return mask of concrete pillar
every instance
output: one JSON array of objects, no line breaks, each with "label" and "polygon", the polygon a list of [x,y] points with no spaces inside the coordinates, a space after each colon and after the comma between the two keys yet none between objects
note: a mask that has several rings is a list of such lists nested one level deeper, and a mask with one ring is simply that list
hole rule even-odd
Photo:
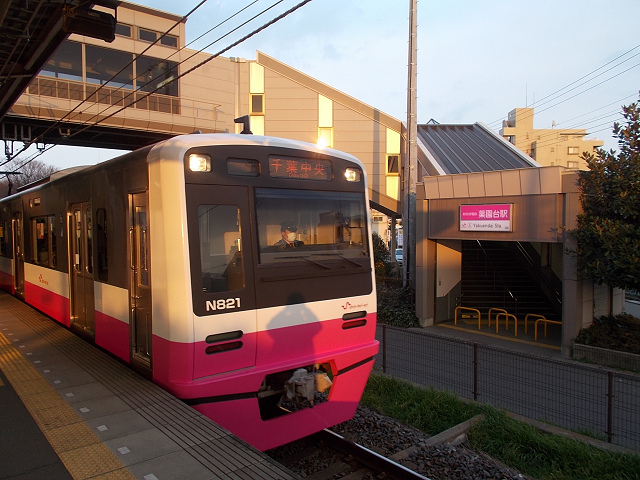
[{"label": "concrete pillar", "polygon": [[583,325],[583,313],[585,305],[585,299],[589,304],[592,297],[590,294],[584,295],[583,282],[577,277],[577,259],[574,253],[571,252],[575,250],[575,240],[570,234],[565,232],[563,260],[562,289],[562,331],[561,352],[563,357],[571,357],[573,341],[576,336]]},{"label": "concrete pillar", "polygon": [[577,272],[577,257],[575,252],[577,247],[576,239],[569,232],[577,227],[577,216],[582,210],[577,189],[573,184],[571,189],[565,187],[563,221],[565,228],[563,234],[563,257],[562,280],[563,284],[562,295],[562,333],[561,354],[566,357],[571,357],[573,342],[579,331],[582,327],[591,324],[593,317],[593,287],[592,282],[580,279]]},{"label": "concrete pillar", "polygon": [[433,326],[435,322],[436,268],[436,243],[428,239],[428,200],[418,199],[416,205],[416,315],[419,319],[422,327]]}]

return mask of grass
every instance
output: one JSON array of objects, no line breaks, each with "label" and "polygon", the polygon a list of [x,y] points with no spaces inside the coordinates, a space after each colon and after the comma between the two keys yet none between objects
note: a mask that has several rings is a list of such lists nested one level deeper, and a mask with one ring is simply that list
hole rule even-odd
[{"label": "grass", "polygon": [[485,420],[476,425],[468,434],[470,446],[515,469],[521,473],[539,480],[619,480],[640,479],[640,456],[608,452],[575,440],[542,432],[531,426],[508,417],[506,413],[490,406],[461,401],[455,394],[417,386],[404,381],[380,375],[371,375],[361,402],[365,406],[421,430],[430,435],[435,435],[480,413],[485,414]]}]

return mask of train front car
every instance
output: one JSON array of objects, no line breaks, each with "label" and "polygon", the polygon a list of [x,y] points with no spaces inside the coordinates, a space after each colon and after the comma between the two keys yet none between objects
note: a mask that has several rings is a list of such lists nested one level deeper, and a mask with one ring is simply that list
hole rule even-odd
[{"label": "train front car", "polygon": [[[149,196],[154,327],[152,367],[154,380],[207,416],[261,450],[269,449],[350,419],[355,412],[379,348],[375,339],[376,305],[366,180],[361,162],[349,155],[309,144],[267,137],[226,135],[198,135],[171,139],[149,152]],[[191,321],[184,321],[186,311]]]}]

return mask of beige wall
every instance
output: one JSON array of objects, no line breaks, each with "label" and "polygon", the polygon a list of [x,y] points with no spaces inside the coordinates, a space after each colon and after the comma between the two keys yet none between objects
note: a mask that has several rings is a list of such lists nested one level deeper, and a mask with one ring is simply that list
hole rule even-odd
[{"label": "beige wall", "polygon": [[283,137],[312,143],[316,143],[318,139],[318,94],[308,89],[303,88],[299,84],[268,69],[265,69],[265,109],[264,122],[265,126],[264,135]]},{"label": "beige wall", "polygon": [[448,294],[451,290],[459,284],[461,280],[462,249],[460,240],[443,240],[438,242],[437,247],[436,297],[443,297]]},{"label": "beige wall", "polygon": [[[386,208],[388,203],[397,202],[399,186],[396,175],[387,175],[386,166],[386,153],[399,153],[401,122],[266,55],[258,51],[256,62],[264,66],[265,98],[264,134],[289,138],[314,143],[318,142],[318,127],[332,128],[333,148],[350,153],[362,161],[367,172],[370,189],[375,193],[371,197],[384,198]],[[331,114],[323,110],[321,115],[319,109],[320,101],[326,107],[331,106],[332,110]],[[330,117],[331,127],[326,124]]]}]

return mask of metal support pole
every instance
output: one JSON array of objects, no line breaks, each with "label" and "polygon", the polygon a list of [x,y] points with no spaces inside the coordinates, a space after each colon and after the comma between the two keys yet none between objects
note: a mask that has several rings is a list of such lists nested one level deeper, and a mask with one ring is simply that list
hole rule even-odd
[{"label": "metal support pole", "polygon": [[386,373],[386,350],[387,346],[386,335],[386,324],[383,324],[382,327],[382,369],[383,373]]},{"label": "metal support pole", "polygon": [[612,443],[614,433],[613,432],[613,414],[614,392],[613,393],[614,385],[614,376],[613,372],[609,371],[608,374],[607,406],[607,442]]},{"label": "metal support pole", "polygon": [[407,108],[407,125],[404,170],[403,240],[403,285],[415,285],[416,265],[416,219],[417,145],[417,21],[417,0],[410,0],[410,6],[409,19],[410,23],[409,34],[408,77]]},{"label": "metal support pole", "polygon": [[478,344],[473,342],[473,397],[474,401],[478,400],[478,361]]}]

